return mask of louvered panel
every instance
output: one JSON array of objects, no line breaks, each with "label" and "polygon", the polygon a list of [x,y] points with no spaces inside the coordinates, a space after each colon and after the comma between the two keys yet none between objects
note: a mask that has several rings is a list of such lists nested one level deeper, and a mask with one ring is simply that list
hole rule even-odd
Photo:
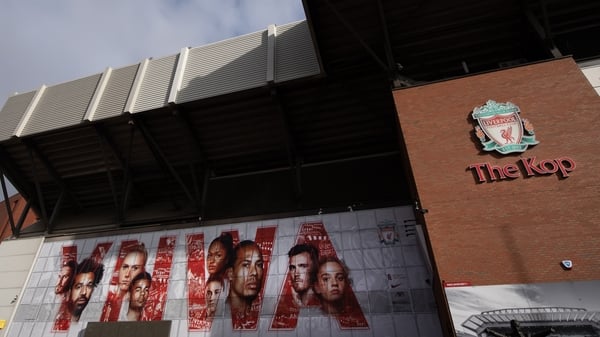
[{"label": "louvered panel", "polygon": [[306,21],[302,21],[277,27],[277,34],[275,46],[275,82],[281,82],[320,74],[320,69],[315,49],[311,38],[309,29]]},{"label": "louvered panel", "polygon": [[57,85],[48,87],[42,96],[39,102],[28,121],[21,136],[34,134],[79,124],[82,120],[101,76],[99,73],[91,76]]},{"label": "louvered panel", "polygon": [[170,56],[150,61],[146,70],[144,76],[132,113],[155,109],[165,106],[167,103],[169,92],[172,83],[177,61],[179,55]]},{"label": "louvered panel", "polygon": [[36,91],[32,91],[27,93],[16,95],[9,98],[0,112],[0,141],[6,140],[12,137],[25,111],[35,95]]},{"label": "louvered panel", "polygon": [[129,96],[134,79],[139,66],[139,64],[134,65],[114,70],[112,72],[108,82],[92,120],[98,120],[112,117],[120,115],[123,113],[126,102]]},{"label": "louvered panel", "polygon": [[266,30],[201,47],[194,48],[189,51],[189,56],[182,82],[176,101],[180,103],[226,94],[266,85],[267,43],[267,34]]}]

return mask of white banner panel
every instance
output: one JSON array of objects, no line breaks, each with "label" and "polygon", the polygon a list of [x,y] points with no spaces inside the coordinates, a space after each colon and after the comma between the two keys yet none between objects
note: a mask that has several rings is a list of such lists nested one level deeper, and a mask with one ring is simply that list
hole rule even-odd
[{"label": "white banner panel", "polygon": [[45,242],[9,331],[9,336],[81,336],[88,322],[143,321],[171,320],[171,336],[228,336],[234,333],[251,336],[442,336],[430,283],[431,277],[418,240],[411,207],[389,208],[231,224],[62,241]]}]

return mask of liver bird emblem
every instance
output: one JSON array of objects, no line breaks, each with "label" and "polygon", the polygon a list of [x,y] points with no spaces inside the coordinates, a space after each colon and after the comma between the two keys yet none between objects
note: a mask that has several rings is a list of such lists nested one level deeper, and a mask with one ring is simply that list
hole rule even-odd
[{"label": "liver bird emblem", "polygon": [[512,126],[510,126],[506,129],[502,129],[501,132],[501,137],[505,140],[505,144],[511,143],[515,141],[514,137],[512,135]]}]

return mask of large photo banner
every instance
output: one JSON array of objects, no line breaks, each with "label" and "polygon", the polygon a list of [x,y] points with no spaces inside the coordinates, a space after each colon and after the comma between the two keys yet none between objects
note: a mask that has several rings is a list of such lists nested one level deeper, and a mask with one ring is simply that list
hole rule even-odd
[{"label": "large photo banner", "polygon": [[447,286],[445,289],[455,330],[458,337],[492,336],[496,337],[525,336],[539,337],[546,336],[575,336],[596,337],[600,336],[600,281],[582,281],[576,282],[541,283],[480,286]]},{"label": "large photo banner", "polygon": [[347,334],[364,336],[397,335],[408,332],[413,336],[441,336],[428,268],[417,239],[411,207],[391,208],[213,226],[199,226],[185,229],[81,239],[46,242],[34,267],[10,331],[10,336],[80,336],[88,322],[149,321],[171,320],[171,336],[220,336],[235,333],[279,336],[283,333],[340,336]]}]

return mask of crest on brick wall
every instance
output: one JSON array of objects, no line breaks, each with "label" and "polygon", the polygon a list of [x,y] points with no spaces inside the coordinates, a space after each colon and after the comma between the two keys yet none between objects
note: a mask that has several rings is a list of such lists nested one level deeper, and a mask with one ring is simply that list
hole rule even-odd
[{"label": "crest on brick wall", "polygon": [[506,154],[516,152],[524,152],[531,145],[535,145],[539,143],[535,138],[534,129],[532,124],[529,120],[520,118],[520,108],[511,102],[501,103],[492,100],[488,100],[484,105],[474,108],[472,114],[472,118],[477,121],[479,125],[475,126],[475,134],[483,146],[483,151],[496,151],[502,154]]}]

